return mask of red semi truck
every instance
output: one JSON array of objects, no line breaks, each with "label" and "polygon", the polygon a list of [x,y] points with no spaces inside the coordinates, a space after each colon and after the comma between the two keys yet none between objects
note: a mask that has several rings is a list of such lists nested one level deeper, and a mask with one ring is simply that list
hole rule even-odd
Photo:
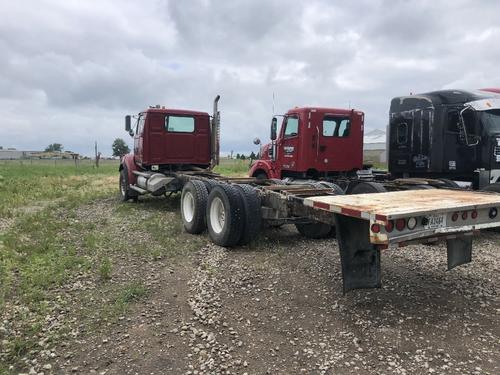
[{"label": "red semi truck", "polygon": [[[212,171],[219,161],[219,130],[220,118],[217,95],[212,116],[205,112],[164,108],[159,106],[151,107],[137,114],[133,128],[131,115],[125,117],[125,128],[134,138],[134,152],[123,157],[120,164],[120,192],[124,201],[135,200],[141,195],[148,194],[159,195],[181,191],[180,208],[183,225],[187,232],[197,234],[206,230],[213,243],[228,247],[248,243],[257,236],[263,223],[280,224],[294,224],[300,233],[308,237],[317,238],[330,235],[335,227],[340,251],[344,292],[354,289],[379,287],[381,283],[380,251],[388,247],[401,246],[415,242],[433,241],[439,238],[447,241],[448,269],[471,261],[472,245],[472,234],[480,229],[500,226],[500,194],[442,189],[424,189],[429,184],[423,180],[418,184],[401,182],[387,186],[394,191],[376,194],[344,195],[344,190],[335,184],[319,184],[311,180],[297,184],[277,180],[254,178],[228,178]],[[328,133],[334,138],[348,138],[347,134],[353,134],[361,141],[363,114],[358,111],[310,108],[293,110],[292,115],[308,120],[320,114],[328,119]],[[361,167],[360,142],[356,150],[344,149],[345,155],[339,154],[336,158],[352,157],[354,161],[333,161],[335,168],[342,166],[342,175],[349,176]],[[314,128],[317,142],[310,145],[320,155],[331,147],[341,147],[338,139],[327,145],[320,143],[325,130]],[[357,181],[352,193],[374,192],[382,186],[372,181]],[[317,166],[331,162],[317,158]],[[283,147],[302,147],[298,144],[292,145],[283,143]],[[276,120],[273,120],[274,139],[276,139]]]},{"label": "red semi truck", "polygon": [[289,110],[284,117],[279,134],[276,133],[277,119],[273,117],[271,135],[272,143],[263,146],[260,153],[260,159],[253,164],[249,173],[253,177],[265,179],[270,178],[282,179],[288,177],[298,179],[315,179],[343,175],[352,175],[358,170],[363,170],[363,145],[364,115],[362,111],[328,108],[303,107]]}]

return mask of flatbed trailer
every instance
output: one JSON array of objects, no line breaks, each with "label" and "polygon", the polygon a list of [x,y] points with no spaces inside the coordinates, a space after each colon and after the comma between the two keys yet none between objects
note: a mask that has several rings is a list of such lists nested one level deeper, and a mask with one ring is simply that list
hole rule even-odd
[{"label": "flatbed trailer", "polygon": [[446,240],[447,246],[448,270],[471,261],[473,234],[479,230],[498,226],[498,211],[500,195],[493,193],[484,193],[456,190],[429,189],[425,190],[388,192],[387,193],[318,197],[304,198],[305,205],[334,215],[342,264],[344,291],[359,288],[380,287],[380,250],[392,247],[402,247],[412,243],[433,241],[440,238]]},{"label": "flatbed trailer", "polygon": [[[218,245],[230,247],[247,243],[257,236],[264,222],[274,225],[295,224],[301,233],[313,238],[325,237],[326,232],[337,239],[341,260],[344,293],[354,289],[367,288],[381,287],[381,271],[380,254],[382,250],[394,247],[401,247],[411,244],[445,240],[447,245],[448,269],[470,262],[472,258],[473,234],[482,229],[500,227],[500,194],[459,190],[436,189],[409,190],[353,195],[344,195],[341,189],[334,189],[316,184],[285,184],[279,180],[260,180],[253,178],[230,178],[211,172],[194,171],[186,173],[174,173],[169,176],[175,191],[181,191],[181,213],[184,226],[189,233],[197,234],[207,230],[211,240]],[[226,230],[226,236],[219,235]],[[197,223],[193,230],[193,223]]]}]

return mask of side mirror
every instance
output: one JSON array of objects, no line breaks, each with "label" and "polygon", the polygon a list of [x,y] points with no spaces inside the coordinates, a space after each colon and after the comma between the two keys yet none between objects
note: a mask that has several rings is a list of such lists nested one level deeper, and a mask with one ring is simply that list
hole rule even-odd
[{"label": "side mirror", "polygon": [[270,138],[272,141],[276,140],[277,136],[277,118],[275,117],[272,118],[271,127],[271,133]]},{"label": "side mirror", "polygon": [[131,131],[131,117],[130,115],[126,115],[125,118],[125,129],[130,135]]},{"label": "side mirror", "polygon": [[259,145],[261,144],[261,140],[259,138],[255,138],[253,141],[254,145]]}]

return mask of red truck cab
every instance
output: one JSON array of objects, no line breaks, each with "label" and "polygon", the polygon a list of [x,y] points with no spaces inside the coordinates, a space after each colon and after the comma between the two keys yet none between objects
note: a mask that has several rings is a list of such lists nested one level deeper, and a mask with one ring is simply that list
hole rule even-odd
[{"label": "red truck cab", "polygon": [[354,172],[363,168],[363,141],[364,115],[361,111],[342,109],[310,107],[303,107],[289,110],[284,117],[281,128],[274,141],[261,147],[260,158],[254,162],[249,173],[250,177],[267,178],[277,178],[281,179],[286,177],[301,178],[316,178],[338,175],[344,173]]},{"label": "red truck cab", "polygon": [[126,128],[134,139],[134,152],[124,156],[119,169],[126,168],[128,176],[128,184],[135,184],[138,176],[132,172],[137,171],[153,171],[157,172],[183,170],[195,168],[209,168],[211,163],[211,134],[210,115],[204,112],[176,109],[169,109],[164,107],[157,106],[146,109],[135,116],[134,126],[130,125],[130,116]]},{"label": "red truck cab", "polygon": [[161,169],[166,166],[179,166],[185,164],[206,167],[210,164],[210,118],[209,113],[176,109],[150,108],[138,114],[134,132],[134,162],[147,170],[154,165]]}]

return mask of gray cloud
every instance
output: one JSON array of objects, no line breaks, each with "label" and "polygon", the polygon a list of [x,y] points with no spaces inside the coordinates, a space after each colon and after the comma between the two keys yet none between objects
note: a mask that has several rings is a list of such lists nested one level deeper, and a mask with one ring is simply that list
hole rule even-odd
[{"label": "gray cloud", "polygon": [[256,135],[267,140],[274,91],[276,112],[281,113],[296,105],[352,106],[365,111],[367,128],[382,128],[386,124],[389,101],[394,96],[443,88],[475,88],[483,86],[500,86],[500,49],[496,47],[500,32],[497,19],[500,9],[498,2],[446,1],[359,1],[353,2],[309,1],[234,1],[226,2],[211,0],[175,1],[106,1],[86,2],[46,0],[42,1],[2,2],[0,12],[4,15],[0,27],[0,112],[3,124],[0,128],[0,145],[38,150],[53,142],[61,142],[69,149],[91,155],[94,140],[101,144],[105,154],[109,154],[112,141],[117,137],[128,137],[123,130],[123,115],[140,111],[150,104],[210,111],[212,98],[218,93],[222,94],[222,150],[248,151],[253,149],[252,140]]}]

